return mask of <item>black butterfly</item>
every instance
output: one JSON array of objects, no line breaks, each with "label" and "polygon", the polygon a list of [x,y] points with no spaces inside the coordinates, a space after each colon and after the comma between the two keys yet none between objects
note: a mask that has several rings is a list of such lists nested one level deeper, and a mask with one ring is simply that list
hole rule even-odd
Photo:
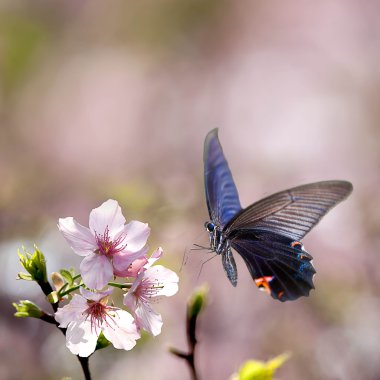
[{"label": "black butterfly", "polygon": [[306,252],[300,240],[309,232],[330,209],[349,195],[352,190],[352,184],[345,181],[324,181],[300,186],[276,193],[257,202],[244,209],[241,207],[237,190],[218,138],[217,129],[213,129],[206,137],[204,151],[204,169],[206,200],[211,221],[204,224],[210,235],[210,249],[221,256],[224,269],[233,286],[237,286],[237,270],[231,248],[238,252],[244,260],[257,286],[271,294],[273,298],[281,301],[294,300],[302,296],[308,296],[310,291],[314,287],[312,279],[315,272],[311,262],[312,256]]}]

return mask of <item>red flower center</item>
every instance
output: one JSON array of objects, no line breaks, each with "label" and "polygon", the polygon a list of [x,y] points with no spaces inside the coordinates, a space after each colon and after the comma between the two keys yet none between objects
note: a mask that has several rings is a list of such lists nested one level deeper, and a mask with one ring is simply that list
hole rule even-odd
[{"label": "red flower center", "polygon": [[151,297],[155,297],[160,289],[163,288],[163,284],[159,283],[158,279],[154,280],[148,278],[144,278],[138,286],[136,290],[135,291],[135,296],[141,300],[143,302],[150,302]]},{"label": "red flower center", "polygon": [[107,225],[104,234],[99,234],[95,232],[95,237],[98,248],[98,253],[107,256],[111,256],[122,251],[126,248],[127,244],[123,244],[124,239],[125,241],[126,236],[125,234],[121,234],[117,237],[112,240],[109,234],[109,229]]},{"label": "red flower center", "polygon": [[91,323],[91,329],[97,330],[99,328],[104,324],[110,326],[110,322],[115,323],[113,318],[109,312],[116,308],[107,305],[108,297],[105,297],[98,301],[87,300],[88,307],[83,314],[86,314],[86,319],[89,319]]}]

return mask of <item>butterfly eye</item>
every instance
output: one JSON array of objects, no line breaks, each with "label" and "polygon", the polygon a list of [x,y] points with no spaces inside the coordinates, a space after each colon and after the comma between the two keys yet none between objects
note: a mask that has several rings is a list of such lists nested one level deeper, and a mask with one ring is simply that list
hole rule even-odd
[{"label": "butterfly eye", "polygon": [[214,224],[210,222],[206,222],[205,225],[206,230],[209,232],[213,232],[215,228],[215,225]]}]

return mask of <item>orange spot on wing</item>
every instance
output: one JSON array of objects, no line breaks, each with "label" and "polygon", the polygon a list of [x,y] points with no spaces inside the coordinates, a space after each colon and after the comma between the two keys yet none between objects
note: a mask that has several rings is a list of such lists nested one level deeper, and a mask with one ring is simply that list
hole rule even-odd
[{"label": "orange spot on wing", "polygon": [[[291,243],[291,247],[293,248],[295,247],[299,247],[302,251],[303,249],[303,245],[302,243],[298,241],[295,241]],[[300,254],[301,261],[304,257],[304,255]]]},{"label": "orange spot on wing", "polygon": [[265,276],[255,279],[254,280],[256,285],[260,290],[264,290],[265,291],[269,294],[271,293],[269,283],[274,277],[275,276]]}]

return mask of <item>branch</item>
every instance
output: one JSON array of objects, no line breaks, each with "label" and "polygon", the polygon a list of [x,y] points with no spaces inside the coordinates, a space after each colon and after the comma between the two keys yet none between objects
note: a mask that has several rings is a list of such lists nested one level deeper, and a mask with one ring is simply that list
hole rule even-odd
[{"label": "branch", "polygon": [[198,316],[205,306],[207,297],[208,290],[206,286],[203,286],[195,291],[188,301],[187,308],[186,329],[187,335],[187,339],[189,350],[187,353],[182,351],[175,348],[169,348],[170,352],[180,358],[185,360],[188,365],[191,372],[192,380],[200,380],[195,365],[195,353],[197,344],[196,333],[196,328]]}]

